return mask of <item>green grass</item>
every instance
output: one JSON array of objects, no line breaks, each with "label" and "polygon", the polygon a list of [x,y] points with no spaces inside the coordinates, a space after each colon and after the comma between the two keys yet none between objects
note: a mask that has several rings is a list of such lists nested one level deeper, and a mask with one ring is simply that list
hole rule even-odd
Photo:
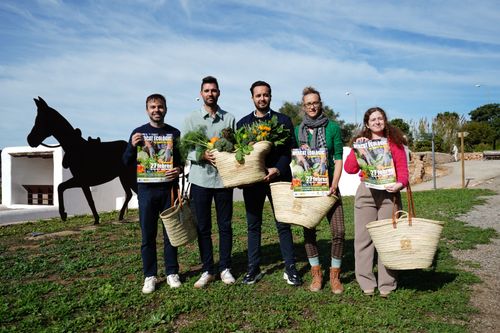
[{"label": "green grass", "polygon": [[[140,231],[136,211],[129,212],[127,223],[116,223],[117,213],[101,214],[101,225],[90,229],[92,216],[72,217],[65,223],[57,219],[17,225],[0,227],[0,332],[235,332],[467,332],[469,318],[477,311],[469,303],[471,284],[479,282],[477,277],[458,268],[450,253],[454,249],[471,248],[480,243],[488,243],[496,232],[467,226],[455,219],[457,215],[469,211],[472,206],[483,202],[481,196],[492,195],[490,190],[440,190],[414,193],[418,216],[446,222],[433,269],[402,271],[399,277],[399,289],[387,299],[363,296],[354,278],[353,243],[353,197],[345,197],[346,241],[342,278],[345,288],[343,296],[333,295],[327,285],[320,293],[310,293],[306,288],[310,281],[301,228],[293,227],[298,268],[305,281],[303,287],[295,288],[287,285],[282,279],[283,268],[274,224],[271,220],[270,208],[266,205],[263,232],[263,268],[267,272],[260,282],[252,286],[239,284],[246,268],[246,226],[243,203],[235,203],[234,220],[233,272],[239,280],[236,285],[226,286],[219,280],[203,290],[195,290],[192,285],[201,273],[197,245],[193,244],[179,249],[183,287],[174,290],[166,286],[164,272],[160,274],[160,283],[157,292],[145,296],[141,292],[143,280],[140,255]],[[319,228],[318,237],[324,267],[328,268],[329,252],[329,228],[324,220]],[[30,238],[32,232],[54,233],[66,230],[78,231],[74,235]],[[163,272],[162,254],[159,250],[159,271]],[[214,229],[214,246],[217,253],[217,233]],[[161,249],[161,236],[157,247]]]}]

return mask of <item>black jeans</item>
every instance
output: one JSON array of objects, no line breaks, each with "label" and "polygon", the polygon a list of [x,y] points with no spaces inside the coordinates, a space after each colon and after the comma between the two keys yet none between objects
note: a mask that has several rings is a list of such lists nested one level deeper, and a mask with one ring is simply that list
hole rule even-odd
[{"label": "black jeans", "polygon": [[[261,247],[261,234],[263,214],[263,209],[266,197],[268,198],[272,206],[272,200],[269,183],[257,183],[243,188],[243,193],[246,210],[248,237],[248,263],[249,269],[260,267]],[[279,238],[281,254],[285,262],[286,267],[295,264],[293,249],[293,239],[290,225],[275,220]]]},{"label": "black jeans", "polygon": [[[144,277],[157,276],[157,255],[156,240],[158,228],[158,224],[159,216],[163,211],[171,206],[171,187],[164,184],[138,184],[139,217],[140,221],[142,238],[141,249],[141,256],[142,258]],[[164,241],[164,259],[166,274],[178,274],[179,268],[177,253],[177,248],[171,245],[162,222],[163,237]]]},{"label": "black jeans", "polygon": [[214,268],[213,247],[211,235],[212,223],[212,216],[211,211],[212,201],[214,199],[217,218],[217,222],[219,233],[219,267],[220,271],[231,267],[231,258],[233,234],[231,224],[233,209],[233,189],[221,188],[207,188],[191,184],[191,203],[197,220],[198,242],[202,264],[202,272],[208,271],[212,275],[215,273]]}]

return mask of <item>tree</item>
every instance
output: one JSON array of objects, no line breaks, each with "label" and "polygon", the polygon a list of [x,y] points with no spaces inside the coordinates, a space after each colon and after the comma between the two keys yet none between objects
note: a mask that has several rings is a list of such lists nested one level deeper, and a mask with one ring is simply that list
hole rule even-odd
[{"label": "tree", "polygon": [[467,151],[481,151],[491,149],[491,144],[494,140],[495,132],[487,122],[470,121],[464,125],[464,131],[469,133],[464,139],[465,147]]},{"label": "tree", "polygon": [[[279,112],[284,114],[290,117],[294,126],[295,126],[301,123],[303,114],[302,107],[302,103],[300,102],[293,103],[289,102],[285,102],[279,110]],[[340,125],[344,123],[344,121],[338,119],[339,114],[334,112],[332,108],[326,105],[323,106],[323,111],[326,117],[330,119],[334,120]]]},{"label": "tree", "polygon": [[413,143],[413,136],[410,130],[410,125],[400,118],[396,118],[390,121],[389,121],[391,125],[400,129],[406,136],[408,143],[408,144],[410,147]]},{"label": "tree", "polygon": [[[415,138],[413,142],[412,150],[417,152],[430,151],[432,150],[432,136],[433,138],[432,130],[432,126],[426,118],[421,118],[418,123],[418,125],[414,125],[412,131]],[[443,141],[442,137],[434,133],[434,145],[435,151],[443,151]]]},{"label": "tree", "polygon": [[442,113],[439,112],[431,124],[426,118],[420,119],[417,128],[412,131],[415,133],[414,151],[423,151],[428,148],[430,151],[433,133],[434,135],[435,151],[450,153],[454,144],[456,144],[458,139],[458,133],[462,128],[465,121],[464,117],[459,115],[455,112],[446,112]]},{"label": "tree", "polygon": [[341,135],[344,145],[348,145],[355,134],[359,132],[359,126],[353,123],[343,123],[341,126]]},{"label": "tree", "polygon": [[431,150],[432,136],[429,123],[426,118],[421,118],[416,125],[414,123],[412,130],[412,137],[415,138],[412,146],[410,146],[412,150],[418,152],[423,151],[427,151]]},{"label": "tree", "polygon": [[298,125],[302,121],[302,117],[301,112],[302,112],[301,107],[302,104],[300,102],[294,103],[288,102],[286,102],[280,107],[279,112],[284,114],[290,117],[294,126]]},{"label": "tree", "polygon": [[465,122],[465,118],[463,116],[459,116],[456,112],[447,112],[442,113],[438,113],[434,121],[433,126],[435,137],[439,137],[442,141],[442,146],[440,147],[440,151],[448,153],[452,151],[453,145],[457,143],[458,139],[458,133],[462,128]]},{"label": "tree", "polygon": [[483,122],[488,124],[492,130],[493,130],[494,134],[491,141],[493,149],[496,149],[496,143],[500,138],[500,104],[496,103],[491,104],[487,104],[477,108],[469,113],[472,121],[479,122]]},{"label": "tree", "polygon": [[[326,117],[335,121],[336,121],[341,129],[341,134],[344,144],[347,144],[350,140],[352,136],[354,130],[357,128],[355,124],[346,124],[345,121],[339,119],[339,114],[334,112],[334,110],[329,106],[323,104],[323,111]],[[284,114],[290,117],[294,126],[295,126],[301,123],[303,115],[302,106],[301,102],[292,103],[287,101],[280,107],[279,112]]]}]

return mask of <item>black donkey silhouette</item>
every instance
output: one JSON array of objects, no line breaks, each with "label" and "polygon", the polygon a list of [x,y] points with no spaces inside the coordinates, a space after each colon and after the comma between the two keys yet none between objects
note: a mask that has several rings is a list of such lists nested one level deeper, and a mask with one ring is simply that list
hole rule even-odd
[{"label": "black donkey silhouette", "polygon": [[34,126],[26,139],[31,147],[36,147],[40,144],[46,146],[43,142],[46,138],[52,136],[57,140],[64,151],[62,166],[70,169],[73,177],[58,185],[59,213],[61,218],[64,222],[67,217],[64,206],[63,194],[66,189],[78,187],[82,188],[83,192],[94,217],[94,224],[99,224],[99,217],[89,187],[107,183],[118,176],[126,194],[125,201],[120,211],[119,220],[123,219],[128,204],[132,196],[132,190],[137,193],[136,166],[126,167],[122,162],[121,157],[127,146],[127,142],[122,140],[109,142],[101,142],[99,138],[86,140],[82,138],[80,129],[74,127],[58,112],[49,106],[42,98],[34,99],[37,109],[37,114]]}]

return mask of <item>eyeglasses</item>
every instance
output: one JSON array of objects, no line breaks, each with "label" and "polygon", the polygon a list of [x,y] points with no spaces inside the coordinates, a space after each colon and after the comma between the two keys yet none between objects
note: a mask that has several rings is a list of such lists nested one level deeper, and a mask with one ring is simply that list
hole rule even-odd
[{"label": "eyeglasses", "polygon": [[320,101],[317,101],[313,102],[306,103],[303,105],[307,108],[311,108],[312,106],[317,107],[321,105],[321,102]]}]

